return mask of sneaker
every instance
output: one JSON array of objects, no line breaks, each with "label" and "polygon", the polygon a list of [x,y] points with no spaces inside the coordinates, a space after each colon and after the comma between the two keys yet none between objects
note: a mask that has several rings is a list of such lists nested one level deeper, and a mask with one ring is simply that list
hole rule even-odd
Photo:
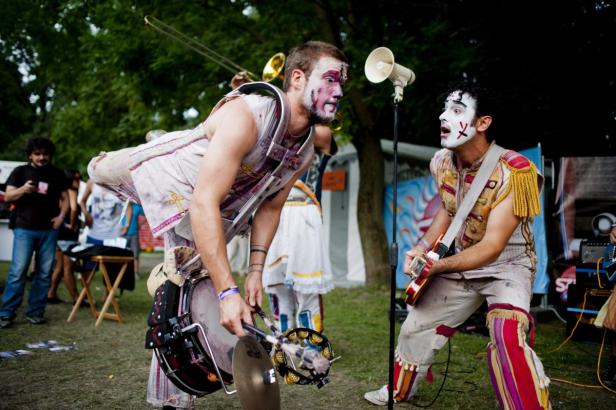
[{"label": "sneaker", "polygon": [[26,320],[31,324],[36,325],[41,325],[46,323],[47,321],[46,319],[41,316],[26,316]]},{"label": "sneaker", "polygon": [[[383,387],[377,390],[371,391],[364,394],[364,398],[368,401],[374,404],[379,406],[383,406],[388,405],[388,389],[386,384]],[[395,398],[393,403],[396,403]]]},{"label": "sneaker", "polygon": [[0,329],[11,327],[13,323],[13,321],[11,318],[7,317],[4,317],[0,318]]}]

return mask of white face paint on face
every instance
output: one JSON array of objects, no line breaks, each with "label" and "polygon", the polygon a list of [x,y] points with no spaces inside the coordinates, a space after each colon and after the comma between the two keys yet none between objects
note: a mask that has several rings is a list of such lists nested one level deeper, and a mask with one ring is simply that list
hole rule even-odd
[{"label": "white face paint on face", "polygon": [[318,123],[330,123],[334,118],[338,107],[339,101],[343,94],[342,87],[347,79],[347,65],[339,60],[331,57],[322,57],[316,64],[308,79],[303,99],[303,104],[310,112],[313,122]]},{"label": "white face paint on face", "polygon": [[460,146],[474,137],[477,131],[473,124],[476,113],[476,100],[467,94],[460,95],[460,91],[455,91],[446,98],[444,109],[442,113],[439,117],[441,124],[440,128],[441,146],[447,148],[454,148]]}]

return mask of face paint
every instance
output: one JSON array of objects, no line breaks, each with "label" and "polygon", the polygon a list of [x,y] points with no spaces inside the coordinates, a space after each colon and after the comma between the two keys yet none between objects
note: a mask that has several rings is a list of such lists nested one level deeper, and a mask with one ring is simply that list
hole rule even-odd
[{"label": "face paint", "polygon": [[476,134],[476,129],[473,125],[476,113],[476,100],[467,94],[460,94],[460,91],[455,91],[446,98],[444,110],[439,117],[441,125],[440,128],[441,146],[447,148],[454,148],[463,144],[473,138]]},{"label": "face paint", "polygon": [[347,65],[338,60],[331,57],[322,57],[316,64],[308,79],[303,99],[304,106],[310,111],[311,119],[313,123],[329,123],[334,119],[338,106],[339,101],[343,94],[342,87],[346,81],[347,77]]}]

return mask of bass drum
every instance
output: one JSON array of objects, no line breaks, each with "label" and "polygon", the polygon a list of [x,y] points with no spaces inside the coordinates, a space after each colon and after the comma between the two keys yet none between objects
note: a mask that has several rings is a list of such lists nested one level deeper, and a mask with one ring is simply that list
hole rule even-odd
[{"label": "bass drum", "polygon": [[[196,280],[188,281],[180,288],[168,280],[157,289],[150,320],[159,326],[151,327],[146,338],[146,347],[154,347],[155,352],[161,367],[169,379],[180,389],[191,394],[199,396],[206,395],[222,388],[220,377],[225,384],[233,384],[232,369],[233,350],[238,338],[220,325],[218,299],[211,280],[207,277]],[[190,326],[189,330],[180,331]],[[147,346],[148,341],[153,344]],[[207,335],[207,341],[203,334]]]}]

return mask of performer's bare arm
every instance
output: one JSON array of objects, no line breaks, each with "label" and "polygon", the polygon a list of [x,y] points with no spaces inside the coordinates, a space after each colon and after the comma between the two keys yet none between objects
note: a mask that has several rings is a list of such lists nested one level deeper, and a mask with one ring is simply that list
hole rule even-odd
[{"label": "performer's bare arm", "polygon": [[332,155],[331,149],[332,145],[332,137],[333,139],[332,130],[328,126],[322,125],[315,125],[315,138],[314,142],[315,150],[323,153],[327,155]]},{"label": "performer's bare arm", "polygon": [[455,255],[440,260],[435,263],[430,271],[431,274],[454,272],[460,272],[479,268],[495,261],[504,249],[513,233],[522,219],[514,215],[513,210],[513,194],[509,193],[507,197],[494,208],[490,213],[485,234],[481,241],[474,245]]},{"label": "performer's bare arm", "polygon": [[[226,244],[220,210],[220,205],[229,192],[235,179],[244,157],[256,143],[257,131],[255,122],[246,104],[238,98],[225,104],[208,118],[206,125],[211,142],[204,157],[196,180],[194,194],[190,206],[191,225],[196,245],[204,264],[207,267],[217,293],[235,286],[226,252]],[[240,320],[252,323],[251,310],[239,294],[229,294],[220,304],[220,312],[221,324],[231,332],[237,335],[244,335]]]},{"label": "performer's bare arm", "polygon": [[64,221],[65,215],[67,215],[69,208],[69,203],[68,190],[61,191],[60,200],[60,214],[51,219],[53,229],[59,229],[62,225]]},{"label": "performer's bare arm", "polygon": [[245,283],[245,299],[249,305],[254,306],[257,304],[261,305],[262,299],[262,274],[266,257],[266,253],[269,248],[277,230],[280,218],[281,211],[290,192],[295,182],[306,170],[310,164],[309,161],[305,167],[296,172],[288,184],[273,197],[263,202],[257,210],[254,217],[251,230],[249,264],[248,274]]},{"label": "performer's bare arm", "polygon": [[70,211],[69,218],[69,225],[70,229],[75,229],[77,225],[78,211],[77,190],[68,190],[69,204]]},{"label": "performer's bare arm", "polygon": [[80,203],[81,211],[83,212],[86,226],[92,226],[93,220],[92,216],[88,210],[87,201],[92,192],[94,184],[94,182],[91,178],[87,183],[83,194],[81,199],[79,203]]},{"label": "performer's bare arm", "polygon": [[[423,241],[432,245],[445,233],[451,222],[451,217],[442,205],[440,209],[436,214],[429,229],[423,237]],[[418,244],[405,254],[404,271],[405,273],[410,274],[410,263],[414,258],[423,254],[428,251],[428,248],[421,240]]]}]

